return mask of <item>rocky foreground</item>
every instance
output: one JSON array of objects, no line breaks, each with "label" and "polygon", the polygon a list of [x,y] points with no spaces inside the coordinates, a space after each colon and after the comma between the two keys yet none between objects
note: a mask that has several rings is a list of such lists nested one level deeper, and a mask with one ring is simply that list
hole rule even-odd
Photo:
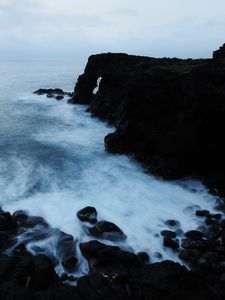
[{"label": "rocky foreground", "polygon": [[[94,239],[78,245],[82,256],[87,260],[89,267],[89,272],[83,276],[76,278],[70,274],[76,270],[80,258],[76,250],[77,241],[72,236],[60,231],[55,232],[42,218],[30,216],[25,211],[17,211],[12,215],[5,211],[0,211],[0,299],[9,300],[15,299],[22,300],[30,299],[41,300],[88,300],[92,299],[99,300],[117,299],[126,300],[140,300],[144,299],[161,300],[216,300],[225,299],[225,222],[220,214],[213,214],[205,210],[194,212],[202,221],[201,230],[194,230],[184,233],[176,220],[166,220],[165,229],[161,232],[162,246],[169,247],[179,255],[192,269],[191,271],[180,264],[170,261],[164,261],[156,263],[151,263],[151,259],[145,251],[136,254],[122,250],[118,247],[104,244],[94,238],[109,240],[117,240],[126,239],[126,236],[119,227],[109,221],[98,221],[96,208],[92,207],[86,207],[78,212],[77,217],[86,225],[86,233]],[[55,248],[56,255],[48,256],[44,255],[44,249],[36,249],[35,257],[27,250],[27,245],[33,238],[39,240],[49,238],[52,232],[57,233],[57,241]],[[64,270],[60,277],[55,273],[55,267],[60,263]],[[24,233],[26,237],[18,242],[18,237]],[[29,237],[29,231],[34,233]]]},{"label": "rocky foreground", "polygon": [[[213,53],[213,59],[176,59],[164,58],[160,59],[148,57],[133,56],[125,54],[113,54],[109,53],[90,56],[84,72],[78,79],[71,102],[89,104],[88,110],[94,115],[115,125],[116,131],[105,137],[105,145],[107,150],[114,153],[125,153],[140,161],[150,172],[165,178],[180,178],[186,176],[201,177],[209,186],[219,189],[221,195],[225,195],[225,154],[225,143],[223,143],[223,136],[225,125],[225,45]],[[97,93],[93,93],[99,79],[101,79]]]}]

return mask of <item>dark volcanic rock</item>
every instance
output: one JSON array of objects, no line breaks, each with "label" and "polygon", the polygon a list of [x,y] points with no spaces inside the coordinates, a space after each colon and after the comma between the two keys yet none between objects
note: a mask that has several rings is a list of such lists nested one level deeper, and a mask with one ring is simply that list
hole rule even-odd
[{"label": "dark volcanic rock", "polygon": [[[161,59],[110,53],[90,56],[84,74],[80,76],[77,82],[71,102],[89,104],[89,110],[92,114],[110,122],[116,126],[116,131],[105,138],[106,149],[111,152],[124,153],[131,155],[145,165],[152,172],[165,178],[178,178],[191,175],[202,176],[208,185],[219,187],[221,194],[225,189],[224,185],[225,179],[224,173],[225,165],[225,145],[222,140],[223,128],[225,128],[225,91],[224,87],[225,75],[225,68],[222,62],[224,58],[224,46],[219,51],[214,53],[214,59],[191,60],[169,59],[165,58]],[[98,91],[95,95],[93,91],[97,85],[97,79],[102,77]]]},{"label": "dark volcanic rock", "polygon": [[172,228],[175,228],[180,227],[180,222],[176,220],[167,220],[165,223],[166,225]]},{"label": "dark volcanic rock", "polygon": [[0,231],[3,230],[8,230],[16,228],[17,224],[9,212],[0,212]]},{"label": "dark volcanic rock", "polygon": [[100,237],[106,239],[116,240],[121,239],[126,239],[126,236],[118,226],[113,223],[106,221],[100,221],[93,227],[88,229],[89,233],[94,236],[96,237]]},{"label": "dark volcanic rock", "polygon": [[75,256],[71,256],[73,257],[69,257],[65,259],[62,261],[62,265],[65,269],[70,270],[74,270],[77,264],[78,260]]},{"label": "dark volcanic rock", "polygon": [[40,88],[42,89],[39,89],[33,92],[34,94],[41,95],[46,95],[48,99],[49,98],[55,98],[56,100],[60,100],[64,99],[64,96],[72,97],[73,93],[63,91],[63,90],[58,88],[54,89],[46,89]]},{"label": "dark volcanic rock", "polygon": [[57,95],[55,98],[57,99],[55,100],[61,100],[65,97],[61,95]]},{"label": "dark volcanic rock", "polygon": [[213,52],[213,57],[214,61],[221,63],[225,63],[225,44],[222,45],[224,46],[222,46],[217,50]]},{"label": "dark volcanic rock", "polygon": [[202,217],[206,217],[209,213],[209,211],[207,210],[196,210],[195,214],[196,212],[196,216]]},{"label": "dark volcanic rock", "polygon": [[173,238],[165,237],[163,243],[164,246],[170,248],[174,249],[178,249],[179,247],[179,242],[176,240],[171,239]]},{"label": "dark volcanic rock", "polygon": [[96,223],[97,221],[97,212],[95,208],[93,207],[87,206],[89,207],[86,207],[82,209],[77,212],[77,217],[82,221],[92,223]]},{"label": "dark volcanic rock", "polygon": [[[204,239],[192,240],[193,234],[187,233],[186,238],[182,243],[180,257],[192,266],[194,271],[189,271],[178,263],[167,261],[151,264],[146,252],[135,254],[122,250],[118,247],[106,245],[96,241],[80,244],[81,253],[87,259],[90,269],[88,273],[78,279],[71,275],[63,274],[60,279],[56,274],[52,260],[44,255],[38,255],[34,256],[26,250],[25,244],[29,241],[41,240],[54,234],[55,255],[59,258],[66,271],[73,272],[77,264],[77,259],[74,255],[76,242],[73,237],[59,230],[50,228],[42,224],[44,220],[37,217],[31,217],[22,211],[18,211],[12,215],[0,211],[7,218],[12,219],[17,225],[16,230],[6,229],[0,232],[0,240],[5,246],[13,233],[14,239],[20,230],[25,233],[24,243],[16,244],[10,256],[0,254],[0,299],[9,300],[65,300],[84,300],[88,299],[105,300],[138,300],[142,299],[163,300],[175,299],[208,300],[219,300],[224,299],[225,293],[224,283],[225,273],[225,246],[224,221],[214,219],[219,224],[207,227],[207,232],[204,232]],[[113,228],[121,234],[120,229],[113,223],[106,222],[109,233]],[[169,240],[169,246],[176,247],[170,243],[178,243],[171,238],[171,231],[167,231],[165,238]],[[77,281],[77,287],[62,286],[62,282],[67,283]],[[35,218],[34,227],[26,226],[29,218]],[[28,234],[34,234],[33,238]]]},{"label": "dark volcanic rock", "polygon": [[187,232],[186,231],[185,236],[193,240],[201,240],[203,238],[204,234],[201,232],[197,230],[192,230]]},{"label": "dark volcanic rock", "polygon": [[101,272],[121,274],[127,274],[128,270],[138,263],[138,259],[136,255],[132,253],[121,250],[119,247],[111,246],[103,244],[97,241],[91,241],[86,243],[80,244],[80,248],[83,255],[88,261],[91,270]]},{"label": "dark volcanic rock", "polygon": [[161,235],[165,237],[172,238],[176,238],[176,233],[172,231],[168,230],[163,230],[162,232],[161,230]]}]

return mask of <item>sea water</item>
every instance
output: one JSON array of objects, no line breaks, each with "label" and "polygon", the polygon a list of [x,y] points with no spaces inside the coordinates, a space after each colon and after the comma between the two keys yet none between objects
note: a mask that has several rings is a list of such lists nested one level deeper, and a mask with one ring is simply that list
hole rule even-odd
[{"label": "sea water", "polygon": [[[169,259],[178,260],[176,253],[163,247],[163,241],[159,231],[166,229],[165,220],[174,219],[180,222],[182,230],[196,229],[201,223],[195,215],[195,208],[213,210],[216,199],[208,193],[207,189],[199,182],[191,180],[173,181],[165,181],[145,173],[141,166],[124,155],[118,155],[107,153],[104,147],[104,137],[116,129],[90,116],[86,111],[86,106],[68,104],[66,100],[58,101],[42,96],[33,95],[33,91],[39,88],[59,87],[67,91],[72,91],[77,77],[84,67],[77,62],[65,61],[61,62],[33,61],[12,61],[10,62],[0,62],[0,206],[5,210],[12,212],[20,209],[25,210],[30,214],[44,217],[52,228],[46,233],[45,238],[38,240],[32,237],[36,230],[28,232],[29,240],[27,246],[35,255],[34,245],[41,246],[45,250],[45,254],[57,255],[56,242],[59,229],[74,236],[77,243],[77,254],[80,259],[79,270],[83,272],[87,269],[86,261],[79,256],[79,243],[93,239],[93,237],[87,235],[84,226],[76,217],[76,212],[86,206],[94,206],[98,212],[98,219],[113,222],[122,229],[127,236],[127,240],[121,243],[102,241],[109,244],[117,244],[123,248],[134,252],[145,251],[150,255],[152,261],[159,260],[157,252],[162,253],[162,259]],[[19,238],[20,242],[26,239],[24,235]],[[58,271],[62,271],[58,265]]]}]

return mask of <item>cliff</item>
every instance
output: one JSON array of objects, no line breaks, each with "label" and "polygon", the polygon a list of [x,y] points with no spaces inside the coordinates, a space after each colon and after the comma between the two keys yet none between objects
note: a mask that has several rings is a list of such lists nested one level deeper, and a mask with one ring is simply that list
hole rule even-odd
[{"label": "cliff", "polygon": [[[89,104],[88,110],[94,115],[115,125],[116,131],[105,137],[105,146],[108,151],[115,153],[124,153],[133,157],[142,163],[151,173],[167,178],[180,178],[186,176],[200,177],[219,189],[222,194],[224,190],[225,148],[223,141],[223,136],[225,125],[225,64],[223,63],[224,47],[214,52],[213,59],[184,60],[164,58],[160,59],[148,57],[133,56],[125,54],[105,54],[93,55],[89,59],[83,75],[79,76],[71,102]],[[99,78],[101,78],[97,93],[93,93]]]}]

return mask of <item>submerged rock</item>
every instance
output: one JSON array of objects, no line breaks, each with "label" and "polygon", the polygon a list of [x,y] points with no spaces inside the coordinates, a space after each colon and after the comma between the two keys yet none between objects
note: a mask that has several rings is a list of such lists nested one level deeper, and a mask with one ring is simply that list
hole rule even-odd
[{"label": "submerged rock", "polygon": [[97,222],[97,212],[95,208],[90,206],[88,206],[82,209],[77,212],[77,216],[80,220],[84,222],[95,223]]},{"label": "submerged rock", "polygon": [[173,228],[177,228],[180,227],[180,222],[176,220],[168,220],[164,223],[169,227]]}]

